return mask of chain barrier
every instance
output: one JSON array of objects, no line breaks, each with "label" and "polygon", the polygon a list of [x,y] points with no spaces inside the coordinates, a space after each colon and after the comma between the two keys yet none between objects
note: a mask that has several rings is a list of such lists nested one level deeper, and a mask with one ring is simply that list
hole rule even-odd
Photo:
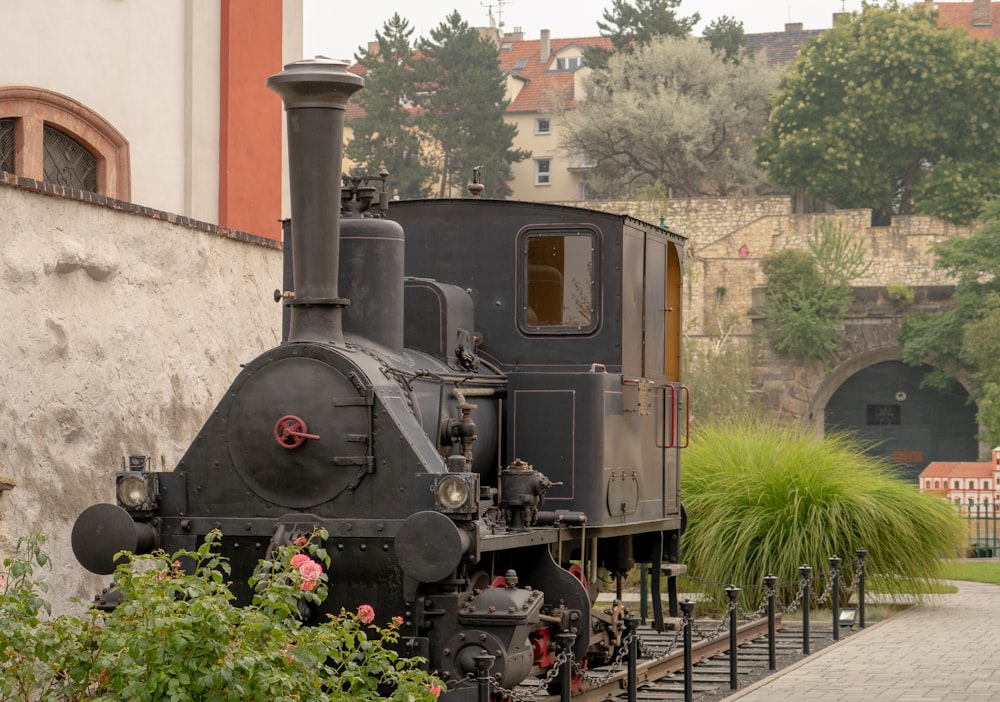
[{"label": "chain barrier", "polygon": [[824,592],[819,597],[814,599],[814,603],[821,606],[829,599],[833,589],[833,585],[836,580],[837,574],[839,576],[840,568],[836,567],[831,569]]}]

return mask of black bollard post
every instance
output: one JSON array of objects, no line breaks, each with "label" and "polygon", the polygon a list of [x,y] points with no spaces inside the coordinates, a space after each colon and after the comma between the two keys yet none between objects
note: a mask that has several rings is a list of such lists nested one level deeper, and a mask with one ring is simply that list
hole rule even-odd
[{"label": "black bollard post", "polygon": [[576,635],[568,632],[564,632],[557,635],[558,646],[560,653],[560,658],[566,657],[563,663],[563,668],[560,674],[560,702],[570,702],[571,692],[571,686],[573,667],[573,655],[572,648]]},{"label": "black bollard post", "polygon": [[810,593],[810,577],[812,569],[810,566],[804,565],[799,568],[801,580],[802,596],[802,619],[803,623],[802,648],[803,654],[808,655],[810,652],[809,627]]},{"label": "black bollard post", "polygon": [[477,702],[490,702],[490,684],[491,680],[489,672],[493,665],[495,657],[483,650],[480,655],[473,658],[476,672],[477,690]]},{"label": "black bollard post", "polygon": [[857,555],[859,560],[858,569],[858,604],[859,628],[865,628],[865,562],[867,551],[863,548],[857,550]]},{"label": "black bollard post", "polygon": [[839,598],[840,590],[840,573],[841,559],[835,555],[829,558],[832,582],[831,587],[831,601],[833,625],[833,641],[839,641],[840,637],[840,626],[839,622],[840,618],[840,602]]},{"label": "black bollard post", "polygon": [[637,702],[637,668],[638,646],[637,627],[638,629],[639,619],[635,617],[626,617],[625,622],[628,633],[628,661],[627,696],[628,702]]},{"label": "black bollard post", "polygon": [[639,567],[640,595],[640,612],[641,622],[644,626],[647,622],[648,610],[648,594],[647,567],[645,563],[641,563]]},{"label": "black bollard post", "polygon": [[693,615],[695,604],[689,600],[685,600],[679,604],[683,614],[683,624],[684,628],[683,635],[684,695],[684,702],[692,702],[693,698],[693,643],[692,639]]},{"label": "black bollard post", "polygon": [[776,643],[775,639],[776,635],[775,606],[775,589],[777,581],[777,576],[769,575],[764,578],[766,590],[768,625],[768,650],[769,670],[776,670]]},{"label": "black bollard post", "polygon": [[728,607],[729,625],[729,651],[730,689],[734,690],[738,688],[738,656],[737,649],[738,599],[741,589],[731,585],[724,588],[729,601]]}]

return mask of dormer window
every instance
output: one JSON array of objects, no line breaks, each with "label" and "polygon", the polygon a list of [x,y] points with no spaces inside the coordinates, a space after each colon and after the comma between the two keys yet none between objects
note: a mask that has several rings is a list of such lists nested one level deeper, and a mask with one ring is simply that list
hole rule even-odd
[{"label": "dormer window", "polygon": [[571,71],[575,70],[582,65],[582,57],[576,56],[578,57],[563,57],[557,58],[557,70],[562,71]]},{"label": "dormer window", "polygon": [[540,135],[545,134],[550,134],[551,130],[550,119],[548,118],[535,118],[535,133]]}]

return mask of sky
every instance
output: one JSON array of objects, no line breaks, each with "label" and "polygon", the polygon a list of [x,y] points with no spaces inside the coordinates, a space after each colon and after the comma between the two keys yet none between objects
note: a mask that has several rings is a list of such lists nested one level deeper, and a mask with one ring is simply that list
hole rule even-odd
[{"label": "sky", "polygon": [[[330,58],[351,60],[357,49],[375,39],[375,34],[393,14],[398,12],[415,30],[413,38],[429,36],[429,32],[456,9],[471,26],[489,26],[490,11],[508,32],[520,26],[526,39],[538,39],[540,30],[549,29],[553,38],[563,38],[600,35],[596,25],[613,0],[375,0],[371,5],[343,0],[304,0],[304,58],[322,55]],[[725,14],[743,22],[745,33],[781,32],[787,22],[803,23],[806,30],[831,28],[833,13],[860,11],[862,0],[681,0],[678,13],[683,18],[699,12],[701,20],[693,32],[698,36],[707,23]]]}]

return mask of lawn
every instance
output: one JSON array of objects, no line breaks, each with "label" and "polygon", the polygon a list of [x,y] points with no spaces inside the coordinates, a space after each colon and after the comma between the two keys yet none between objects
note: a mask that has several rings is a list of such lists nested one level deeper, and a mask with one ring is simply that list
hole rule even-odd
[{"label": "lawn", "polygon": [[989,584],[1000,585],[1000,561],[983,559],[979,560],[967,559],[969,560],[955,560],[945,562],[940,577],[944,579],[985,583]]}]

